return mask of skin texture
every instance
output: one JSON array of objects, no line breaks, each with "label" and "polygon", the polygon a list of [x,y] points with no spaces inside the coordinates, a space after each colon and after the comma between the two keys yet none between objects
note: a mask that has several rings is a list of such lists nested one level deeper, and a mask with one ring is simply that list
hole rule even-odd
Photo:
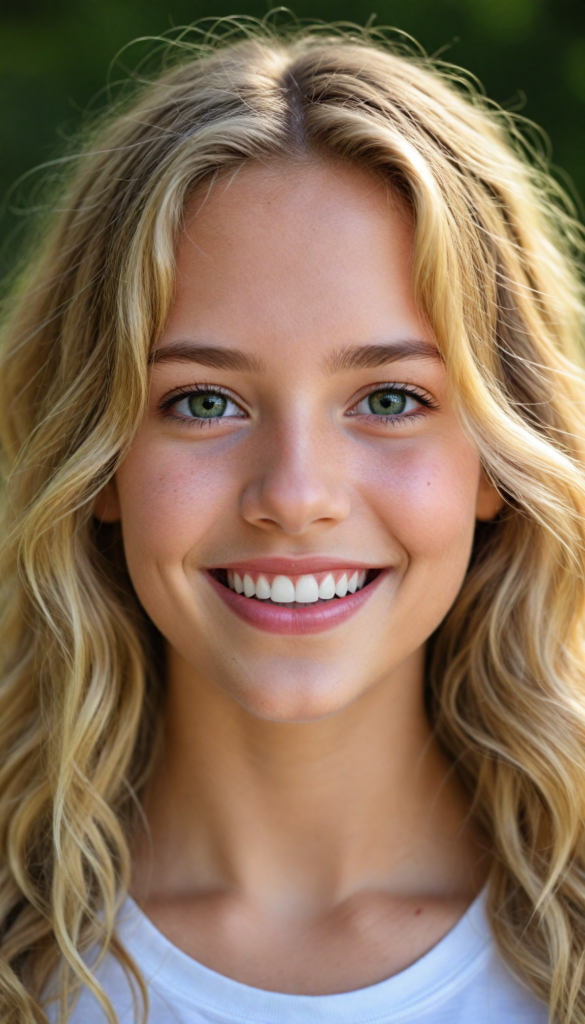
[{"label": "skin texture", "polygon": [[[153,363],[150,407],[130,453],[98,500],[95,514],[107,520],[121,518],[128,569],[141,603],[167,640],[168,674],[163,739],[144,803],[150,834],[136,839],[133,894],[145,911],[172,942],[213,969],[260,988],[315,994],[367,986],[403,969],[426,952],[451,928],[481,887],[489,862],[465,795],[432,735],[423,706],[424,644],[453,604],[468,565],[476,518],[492,517],[501,505],[449,404],[446,374],[430,329],[416,309],[411,284],[412,218],[400,199],[365,172],[343,166],[310,163],[296,166],[248,167],[191,201],[177,255],[177,297],[157,350],[162,357],[179,344],[217,347],[249,356],[249,367],[212,367],[191,359],[161,358]],[[330,556],[388,570],[363,607],[342,625],[310,636],[274,635],[237,618],[212,588],[205,570],[263,556],[298,558]],[[201,425],[159,405],[179,387],[222,387],[233,397],[235,414]],[[392,422],[356,412],[357,403],[381,384],[404,384],[433,403]],[[347,349],[407,342],[401,358],[379,366],[340,368]],[[431,354],[420,354],[418,341],[431,343]]]}]

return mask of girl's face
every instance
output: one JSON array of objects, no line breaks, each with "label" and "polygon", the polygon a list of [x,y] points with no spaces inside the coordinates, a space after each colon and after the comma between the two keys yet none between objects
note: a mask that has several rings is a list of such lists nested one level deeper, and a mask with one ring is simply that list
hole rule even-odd
[{"label": "girl's face", "polygon": [[430,329],[415,308],[411,282],[412,218],[402,201],[364,171],[334,165],[314,164],[300,167],[248,167],[191,201],[177,255],[176,299],[153,361],[149,408],[130,453],[98,501],[97,514],[108,519],[121,517],[128,570],[141,603],[193,678],[219,688],[258,717],[284,721],[307,721],[335,712],[376,685],[421,662],[424,645],[454,601],[467,569],[476,517],[488,518],[497,510],[497,496],[483,479],[477,454],[463,432],[449,403],[445,370]]}]

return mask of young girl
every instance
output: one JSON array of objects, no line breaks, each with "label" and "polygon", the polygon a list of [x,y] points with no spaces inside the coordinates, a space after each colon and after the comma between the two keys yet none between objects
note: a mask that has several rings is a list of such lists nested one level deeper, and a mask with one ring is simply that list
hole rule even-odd
[{"label": "young girl", "polygon": [[213,49],[183,47],[181,60],[115,114],[80,157],[53,224],[18,289],[4,339],[0,403],[6,475],[0,711],[0,1003],[3,1022],[297,1024],[533,1024],[585,1022],[585,716],[583,636],[585,549],[584,376],[577,363],[583,311],[574,259],[580,236],[542,169],[525,159],[513,123],[446,70],[394,50],[376,36],[319,30],[279,37],[262,30]]}]

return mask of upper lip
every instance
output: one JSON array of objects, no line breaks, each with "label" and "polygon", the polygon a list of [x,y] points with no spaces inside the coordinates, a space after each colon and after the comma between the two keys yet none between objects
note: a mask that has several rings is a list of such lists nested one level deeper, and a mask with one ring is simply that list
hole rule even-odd
[{"label": "upper lip", "polygon": [[210,569],[229,569],[238,572],[255,572],[291,576],[319,573],[331,570],[346,569],[359,570],[380,568],[379,564],[349,559],[339,556],[320,556],[316,555],[299,558],[275,557],[264,556],[238,561],[229,561],[216,565],[207,567]]}]

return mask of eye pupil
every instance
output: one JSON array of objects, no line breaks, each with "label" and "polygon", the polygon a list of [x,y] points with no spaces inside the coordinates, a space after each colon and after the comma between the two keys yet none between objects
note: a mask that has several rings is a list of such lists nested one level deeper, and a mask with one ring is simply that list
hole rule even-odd
[{"label": "eye pupil", "polygon": [[194,417],[201,418],[208,418],[221,417],[223,414],[227,405],[227,401],[226,397],[218,393],[204,393],[190,396],[188,402],[189,410]]},{"label": "eye pupil", "polygon": [[379,391],[371,394],[368,399],[368,403],[372,412],[378,415],[396,415],[402,413],[406,405],[406,396],[400,392],[386,391]]}]

